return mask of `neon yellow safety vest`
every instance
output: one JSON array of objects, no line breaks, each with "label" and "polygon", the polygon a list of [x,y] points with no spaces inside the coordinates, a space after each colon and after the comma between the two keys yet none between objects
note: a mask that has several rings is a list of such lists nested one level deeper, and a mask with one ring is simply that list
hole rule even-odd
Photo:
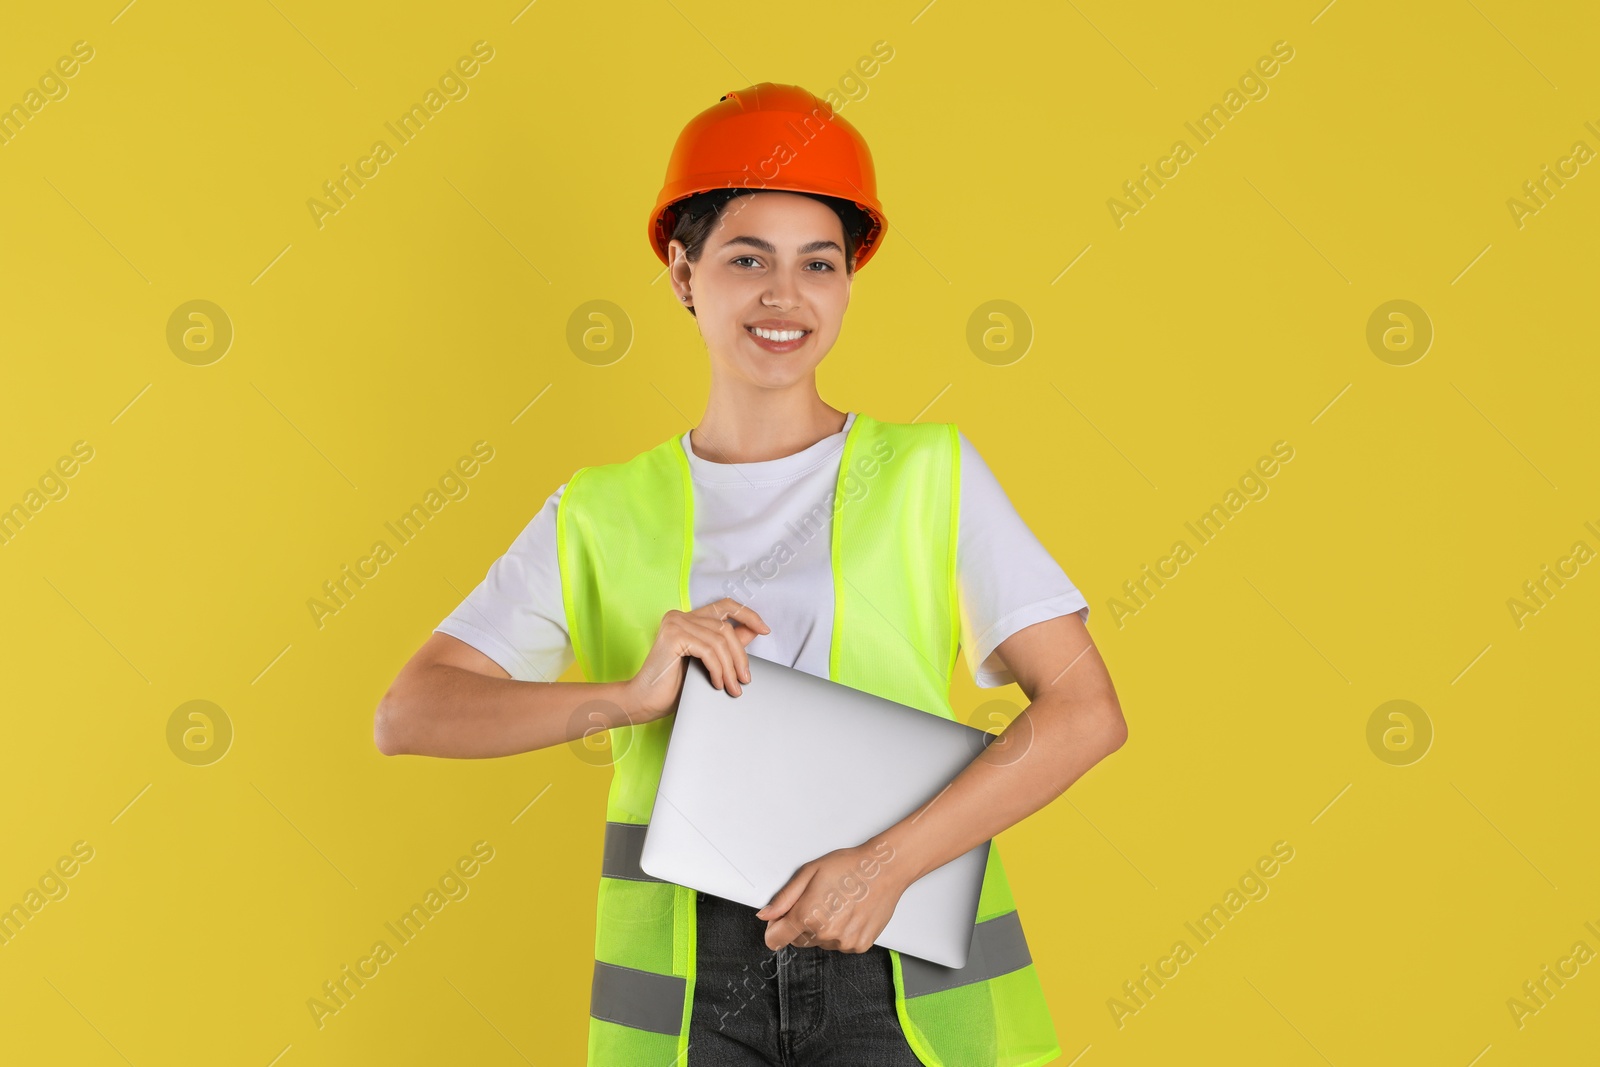
[{"label": "neon yellow safety vest", "polygon": [[[955,424],[887,424],[858,413],[844,444],[830,527],[835,607],[828,676],[835,681],[952,719],[948,694],[960,640],[956,583],[960,448]],[[613,759],[598,901],[587,1064],[591,1067],[684,1067],[696,973],[697,891],[644,874],[638,864],[675,715],[610,731]],[[557,541],[565,613],[577,663],[589,681],[629,680],[641,667],[668,609],[690,611],[689,575],[694,551],[694,497],[688,462],[677,435],[625,462],[582,468],[571,477],[557,507]],[[1061,1051],[996,845],[991,842],[968,965],[951,969],[891,950],[897,1017],[914,1052],[928,1067],[1032,1067],[1059,1057]]]}]

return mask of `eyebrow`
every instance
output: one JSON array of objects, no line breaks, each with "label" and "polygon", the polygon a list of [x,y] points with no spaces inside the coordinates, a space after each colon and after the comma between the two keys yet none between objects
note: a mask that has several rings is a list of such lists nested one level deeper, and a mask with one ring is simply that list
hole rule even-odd
[{"label": "eyebrow", "polygon": [[[724,249],[730,246],[739,244],[748,245],[766,253],[775,255],[777,251],[775,246],[770,242],[756,236],[735,236],[720,246]],[[801,256],[822,250],[831,250],[843,255],[843,249],[837,242],[830,240],[815,240],[801,247],[798,251]]]}]

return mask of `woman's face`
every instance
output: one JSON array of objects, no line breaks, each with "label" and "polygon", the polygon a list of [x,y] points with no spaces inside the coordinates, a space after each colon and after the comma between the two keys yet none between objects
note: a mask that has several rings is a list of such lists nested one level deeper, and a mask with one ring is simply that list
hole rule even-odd
[{"label": "woman's face", "polygon": [[[849,298],[851,279],[845,271],[843,222],[829,206],[810,197],[785,192],[763,191],[730,200],[724,207],[695,264],[686,261],[682,241],[671,241],[668,252],[674,289],[680,301],[692,306],[716,374],[728,374],[759,387],[784,387],[807,378],[831,348],[838,335]],[[756,327],[781,332],[806,331],[795,341],[763,339],[754,332]]]}]

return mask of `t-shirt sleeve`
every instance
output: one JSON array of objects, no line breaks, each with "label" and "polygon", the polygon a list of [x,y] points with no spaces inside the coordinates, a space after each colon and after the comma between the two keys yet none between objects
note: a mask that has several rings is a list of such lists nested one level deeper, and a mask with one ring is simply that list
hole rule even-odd
[{"label": "t-shirt sleeve", "polygon": [[981,455],[962,434],[957,562],[957,579],[963,654],[979,688],[993,688],[1016,681],[995,650],[1008,637],[1032,624],[1076,612],[1086,623],[1090,606],[1062,568],[1018,514]]},{"label": "t-shirt sleeve", "polygon": [[556,511],[565,483],[552,494],[503,555],[492,563],[484,580],[434,629],[467,643],[496,662],[516,680],[554,682],[575,659],[566,625],[556,545]]}]

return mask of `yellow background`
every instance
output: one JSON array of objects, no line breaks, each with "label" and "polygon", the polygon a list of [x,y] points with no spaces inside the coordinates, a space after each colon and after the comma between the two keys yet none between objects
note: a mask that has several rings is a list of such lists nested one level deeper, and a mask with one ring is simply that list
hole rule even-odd
[{"label": "yellow background", "polygon": [[[583,1054],[607,775],[562,747],[488,762],[382,757],[372,742],[372,710],[398,669],[576,467],[626,458],[694,425],[705,405],[705,353],[643,236],[675,133],[725,91],[770,79],[825,92],[884,40],[894,52],[841,112],[872,144],[892,233],[857,282],[842,336],[819,373],[825,399],[888,420],[956,421],[1093,606],[1090,628],[1113,673],[1132,733],[1126,747],[1000,841],[1065,1052],[1059,1063],[1580,1064],[1597,1056],[1600,962],[1591,962],[1519,1029],[1505,1003],[1580,940],[1600,952],[1600,867],[1594,847],[1599,564],[1590,563],[1519,629],[1506,603],[1581,540],[1600,550],[1594,302],[1600,165],[1592,162],[1519,228],[1506,203],[1600,124],[1593,6],[1472,3],[1239,5],[731,3],[332,5],[290,0],[226,5],[107,1],[11,11],[0,39],[0,105],[18,100],[80,39],[95,55],[0,153],[2,389],[0,504],[10,508],[80,439],[95,454],[0,552],[5,654],[0,903],[16,902],[80,839],[95,855],[0,953],[1,1060],[87,1064],[579,1063]],[[495,849],[469,888],[320,1030],[305,1005],[480,839]],[[481,439],[495,457],[346,607],[317,627],[306,604]],[[480,39],[495,57],[320,230],[306,205]],[[1107,1002],[1158,959],[1280,839],[1295,858],[1138,1013],[1117,1026]],[[236,335],[223,359],[194,367],[167,346],[168,317],[195,298],[224,308]],[[1394,767],[1367,747],[1367,720],[1389,699],[1414,701],[1435,731],[1424,759]],[[1394,367],[1367,346],[1368,317],[1394,298],[1418,304],[1436,332],[1424,358]],[[220,706],[236,733],[220,762],[188,766],[167,745],[173,710],[197,698]],[[634,336],[620,361],[595,367],[567,345],[568,317],[591,299],[623,308]],[[1024,358],[993,366],[967,346],[968,318],[990,299],[1020,306],[1034,333]],[[1184,530],[1281,439],[1295,456],[1208,546]],[[1185,130],[1281,39],[1295,54],[1210,145]],[[1119,229],[1106,203],[1182,137],[1196,157]],[[1120,627],[1112,599],[1183,537],[1196,558]],[[1020,690],[977,691],[962,672],[957,714]]]}]

